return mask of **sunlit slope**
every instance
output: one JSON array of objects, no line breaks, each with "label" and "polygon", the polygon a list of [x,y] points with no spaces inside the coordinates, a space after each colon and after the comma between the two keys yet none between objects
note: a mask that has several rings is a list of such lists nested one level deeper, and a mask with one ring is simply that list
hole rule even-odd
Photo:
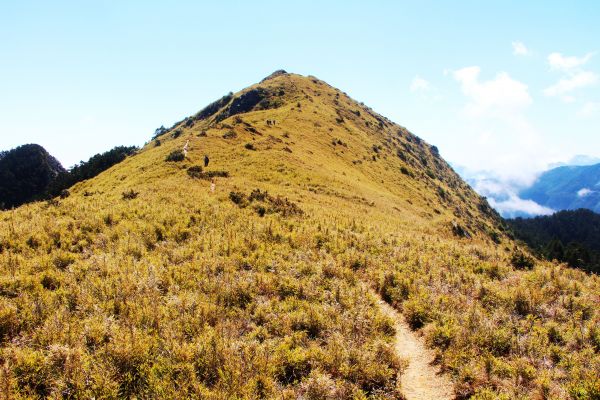
[{"label": "sunlit slope", "polygon": [[[141,153],[97,180],[88,182],[90,186],[112,188],[116,182],[121,181],[119,188],[149,182],[158,184],[165,175],[177,175],[180,169],[202,163],[205,153],[211,158],[209,168],[229,171],[231,178],[218,182],[220,186],[244,188],[256,184],[301,199],[324,201],[332,205],[340,199],[345,199],[344,206],[354,207],[360,205],[404,219],[423,219],[428,222],[452,228],[452,220],[463,224],[466,231],[474,235],[499,233],[498,218],[485,201],[469,188],[438,154],[437,150],[406,130],[351,99],[342,92],[315,78],[289,74],[276,75],[233,96],[231,101],[206,117],[202,112],[185,120],[159,137],[162,146],[156,147],[156,141],[150,142]],[[164,159],[172,150],[181,150],[189,140],[189,155],[184,163],[165,165]],[[245,96],[254,101],[240,101],[241,105],[235,108],[235,100]]]},{"label": "sunlit slope", "polygon": [[593,398],[600,390],[599,278],[554,265],[534,262],[518,252],[493,211],[449,167],[433,147],[318,79],[279,72],[258,84],[224,98],[160,134],[135,155],[94,178],[74,186],[69,197],[0,213],[0,385],[11,398],[62,397],[85,398],[332,398],[401,398],[399,379],[404,363],[394,352],[394,322],[380,312],[374,296],[380,296],[398,309],[437,353],[440,364],[454,382],[458,398]]}]

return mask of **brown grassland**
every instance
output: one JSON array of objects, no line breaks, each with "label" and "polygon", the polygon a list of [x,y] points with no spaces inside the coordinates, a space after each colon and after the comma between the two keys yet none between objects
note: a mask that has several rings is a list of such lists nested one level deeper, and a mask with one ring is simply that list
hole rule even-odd
[{"label": "brown grassland", "polygon": [[[94,178],[76,185],[67,199],[35,203],[0,213],[0,399],[51,398],[346,399],[402,399],[398,377],[405,364],[393,351],[394,323],[377,308],[377,295],[398,309],[436,352],[438,362],[454,381],[457,399],[600,399],[600,278],[561,265],[531,260],[504,231],[498,215],[457,176],[430,145],[316,78],[278,74],[170,128],[135,155]],[[188,155],[183,161],[166,161],[169,154],[180,151],[189,139]],[[202,161],[205,154],[211,159],[207,168]],[[211,179],[215,179],[216,191],[210,192]]]}]

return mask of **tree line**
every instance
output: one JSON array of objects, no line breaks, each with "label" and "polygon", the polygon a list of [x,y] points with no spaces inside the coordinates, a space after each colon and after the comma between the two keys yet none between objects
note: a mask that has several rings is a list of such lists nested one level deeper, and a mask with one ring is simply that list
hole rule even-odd
[{"label": "tree line", "polygon": [[600,273],[600,215],[588,209],[561,211],[549,216],[541,216],[533,218],[519,218],[506,220],[508,224],[512,229],[516,238],[525,242],[540,255],[550,260],[556,260],[567,263],[571,266],[595,273]]},{"label": "tree line", "polygon": [[68,170],[63,167],[60,162],[46,151],[42,146],[35,144],[26,144],[8,151],[0,151],[0,209],[9,209],[29,202],[48,199],[59,195],[76,183],[93,177],[125,159],[136,152],[138,148],[134,146],[118,146],[106,152],[94,155],[87,161],[82,161]]}]

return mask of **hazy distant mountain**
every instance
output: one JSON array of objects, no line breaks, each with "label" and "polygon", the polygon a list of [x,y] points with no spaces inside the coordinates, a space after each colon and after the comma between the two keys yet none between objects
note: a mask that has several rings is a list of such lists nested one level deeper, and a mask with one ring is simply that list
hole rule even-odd
[{"label": "hazy distant mountain", "polygon": [[596,212],[600,212],[600,164],[586,166],[565,166],[552,169],[542,174],[531,187],[523,190],[519,193],[521,198],[531,200],[543,206],[551,208],[555,210],[570,210],[582,208],[590,209]]},{"label": "hazy distant mountain", "polygon": [[598,164],[600,163],[600,158],[592,156],[586,155],[576,155],[567,161],[555,163],[550,165],[548,169],[552,169],[557,168],[563,166],[588,166]]},{"label": "hazy distant mountain", "polygon": [[600,158],[586,155],[577,155],[566,161],[553,164],[532,183],[502,178],[493,171],[479,170],[475,171],[456,165],[452,167],[481,195],[487,197],[490,204],[505,218],[528,217],[539,215],[549,215],[556,211],[586,208],[599,212],[600,196]]}]

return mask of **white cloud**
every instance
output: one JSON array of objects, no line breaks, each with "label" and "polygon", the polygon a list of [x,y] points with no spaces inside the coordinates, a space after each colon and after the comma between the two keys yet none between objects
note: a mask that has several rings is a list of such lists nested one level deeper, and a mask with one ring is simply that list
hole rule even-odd
[{"label": "white cloud", "polygon": [[561,53],[555,52],[548,55],[548,62],[550,65],[551,69],[561,70],[565,71],[582,66],[588,62],[595,53],[589,53],[582,57],[574,57],[576,56],[569,57],[563,56]]},{"label": "white cloud", "polygon": [[466,113],[473,116],[492,115],[505,115],[525,108],[532,103],[532,99],[528,92],[528,86],[518,81],[513,79],[505,72],[498,73],[495,78],[487,81],[480,81],[479,76],[481,71],[478,66],[473,66],[454,71],[454,77],[461,85],[461,90],[470,100],[465,109]]},{"label": "white cloud", "polygon": [[548,62],[552,70],[562,71],[564,75],[558,82],[546,88],[543,92],[546,96],[555,97],[560,97],[564,102],[569,103],[575,102],[576,98],[572,95],[567,95],[572,91],[592,86],[596,84],[599,80],[598,74],[581,69],[594,55],[594,53],[589,53],[582,57],[571,56],[567,57],[555,51],[548,56]]},{"label": "white cloud", "polygon": [[505,200],[498,201],[492,198],[488,199],[489,203],[493,207],[505,217],[509,218],[525,214],[530,215],[550,215],[554,213],[554,210],[540,205],[532,200],[524,200],[517,196],[512,196]]},{"label": "white cloud", "polygon": [[422,99],[426,101],[433,102],[440,101],[442,97],[437,88],[425,79],[418,75],[413,78],[410,87],[410,91],[415,94],[416,94]]},{"label": "white cloud", "polygon": [[[466,100],[461,114],[464,124],[460,127],[462,142],[453,147],[448,145],[447,155],[459,161],[462,166],[473,171],[494,171],[494,175],[501,181],[531,182],[537,172],[546,165],[552,149],[544,144],[543,137],[530,122],[526,113],[528,108],[533,102],[526,84],[514,79],[504,71],[487,80],[481,78],[481,70],[477,65],[453,71],[453,77],[458,82]],[[465,146],[471,150],[466,152]]]},{"label": "white cloud", "polygon": [[417,75],[413,80],[410,86],[411,93],[412,92],[416,92],[427,91],[431,89],[431,84],[426,80]]},{"label": "white cloud", "polygon": [[555,84],[545,89],[544,94],[548,96],[560,96],[577,89],[595,85],[598,81],[598,75],[592,72],[586,71],[579,71],[565,78],[561,79]]},{"label": "white cloud", "polygon": [[577,192],[577,196],[580,197],[585,197],[595,192],[587,188],[582,188]]},{"label": "white cloud", "polygon": [[588,102],[583,105],[583,107],[579,110],[578,115],[582,117],[591,117],[595,115],[600,115],[600,102]]},{"label": "white cloud", "polygon": [[508,218],[513,217],[527,215],[527,216],[552,214],[554,211],[531,200],[526,200],[519,197],[519,193],[521,189],[528,187],[533,183],[533,180],[525,181],[519,181],[512,179],[501,178],[496,172],[486,171],[480,171],[469,176],[470,172],[466,169],[462,174],[472,186],[477,193],[487,197],[490,204],[493,207],[503,216]]},{"label": "white cloud", "polygon": [[514,41],[513,43],[512,41],[513,53],[514,55],[523,56],[527,56],[529,53],[529,51],[525,45],[520,41]]}]

